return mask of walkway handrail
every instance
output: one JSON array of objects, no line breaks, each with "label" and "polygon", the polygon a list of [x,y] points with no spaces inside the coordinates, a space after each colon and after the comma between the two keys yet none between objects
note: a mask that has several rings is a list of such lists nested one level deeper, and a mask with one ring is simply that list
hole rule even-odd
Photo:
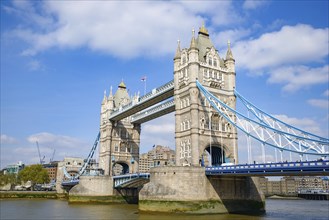
[{"label": "walkway handrail", "polygon": [[133,100],[127,104],[111,112],[110,119],[114,117],[120,113],[129,109],[133,107],[138,103],[146,102],[148,100],[163,93],[168,91],[169,90],[174,88],[174,80],[171,80],[171,81],[159,87],[154,89],[150,92],[139,98],[137,103]]}]

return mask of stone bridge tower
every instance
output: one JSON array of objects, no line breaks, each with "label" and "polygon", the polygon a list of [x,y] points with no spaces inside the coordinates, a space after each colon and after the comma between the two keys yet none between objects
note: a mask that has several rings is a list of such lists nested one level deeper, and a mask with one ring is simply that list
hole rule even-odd
[{"label": "stone bridge tower", "polygon": [[237,163],[237,133],[236,129],[210,107],[206,99],[199,91],[196,85],[196,79],[209,91],[215,95],[221,100],[233,108],[236,109],[236,100],[234,95],[235,81],[235,61],[232,54],[229,42],[225,59],[220,57],[210,38],[207,30],[204,25],[200,28],[196,39],[193,29],[193,35],[191,40],[190,47],[181,50],[179,41],[174,60],[175,106],[176,163],[177,166],[200,166],[201,164],[210,165],[219,165],[225,162]]},{"label": "stone bridge tower", "polygon": [[117,122],[113,122],[109,120],[109,116],[111,115],[112,111],[117,109],[128,103],[133,99],[137,99],[137,96],[129,97],[125,84],[121,82],[114,96],[112,93],[112,87],[108,98],[105,92],[101,108],[100,140],[99,153],[99,167],[103,169],[105,175],[109,175],[111,176],[128,173],[134,173],[138,172],[140,137],[140,124],[131,124],[131,116]]}]

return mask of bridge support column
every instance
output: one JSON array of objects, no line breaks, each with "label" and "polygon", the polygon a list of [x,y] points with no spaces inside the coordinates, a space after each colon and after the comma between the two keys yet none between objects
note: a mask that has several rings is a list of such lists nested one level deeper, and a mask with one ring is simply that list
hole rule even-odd
[{"label": "bridge support column", "polygon": [[260,189],[258,182],[258,178],[244,177],[206,177],[204,167],[157,167],[150,170],[150,182],[143,187],[139,195],[139,209],[142,211],[169,212],[202,213],[263,213],[265,210],[265,198]]}]

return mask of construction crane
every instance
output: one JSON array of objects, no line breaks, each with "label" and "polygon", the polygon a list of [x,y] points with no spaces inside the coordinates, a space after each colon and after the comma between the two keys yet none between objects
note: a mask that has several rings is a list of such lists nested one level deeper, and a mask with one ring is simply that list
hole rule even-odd
[{"label": "construction crane", "polygon": [[52,157],[50,158],[50,162],[52,162],[53,161],[56,150],[55,148],[53,151]]},{"label": "construction crane", "polygon": [[45,157],[44,155],[42,159],[41,156],[38,142],[37,140],[36,143],[38,151],[40,163],[41,165],[44,164],[45,160],[44,162]]}]

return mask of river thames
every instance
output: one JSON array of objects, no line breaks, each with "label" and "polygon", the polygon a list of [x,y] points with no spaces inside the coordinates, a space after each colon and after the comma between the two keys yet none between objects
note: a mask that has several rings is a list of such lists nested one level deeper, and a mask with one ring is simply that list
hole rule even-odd
[{"label": "river thames", "polygon": [[118,205],[90,204],[70,204],[64,200],[38,199],[7,199],[3,200],[0,200],[0,219],[29,219],[33,220],[54,219],[68,220],[79,219],[99,219],[128,220],[154,220],[152,219],[161,220],[220,220],[229,219],[244,220],[248,219],[259,220],[277,220],[281,219],[304,220],[329,220],[329,201],[307,200],[266,199],[266,214],[260,216],[240,215],[235,214],[197,215],[169,214],[171,215],[160,213],[140,213],[138,210],[138,205],[132,205],[122,204]]}]

